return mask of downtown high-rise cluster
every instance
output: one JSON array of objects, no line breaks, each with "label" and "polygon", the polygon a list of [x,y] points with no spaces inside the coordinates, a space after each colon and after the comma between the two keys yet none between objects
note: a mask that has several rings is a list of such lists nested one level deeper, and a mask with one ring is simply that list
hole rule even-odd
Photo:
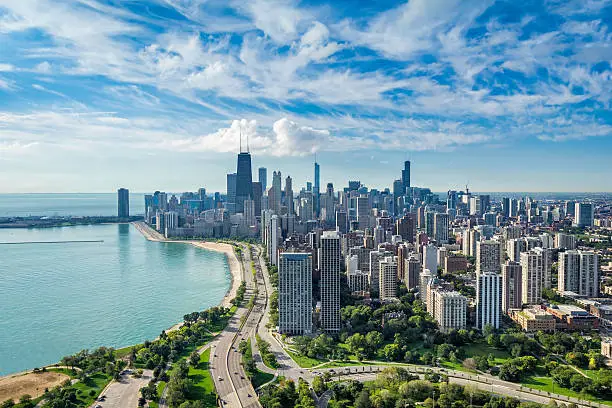
[{"label": "downtown high-rise cluster", "polygon": [[576,299],[597,298],[600,290],[598,254],[593,250],[577,247],[576,236],[565,231],[573,228],[582,229],[611,222],[607,217],[596,217],[596,203],[584,201],[538,201],[528,197],[500,197],[450,189],[442,200],[428,188],[411,185],[411,163],[407,160],[389,189],[369,188],[356,179],[339,188],[331,183],[321,184],[321,166],[315,161],[312,181],[301,187],[294,186],[292,178],[274,169],[268,184],[268,170],[262,167],[257,170],[258,181],[254,181],[250,153],[244,150],[238,156],[236,172],[227,174],[227,193],[209,195],[203,187],[196,193],[183,193],[179,198],[160,192],[145,197],[146,221],[166,237],[183,238],[258,238],[264,244],[269,263],[278,268],[279,332],[301,334],[321,331],[334,333],[341,330],[341,296],[345,290],[370,305],[399,301],[400,286],[418,295],[443,331],[469,328],[500,328],[506,314],[527,330],[596,325],[589,312],[574,306],[554,306],[544,303],[544,292],[551,289]]}]

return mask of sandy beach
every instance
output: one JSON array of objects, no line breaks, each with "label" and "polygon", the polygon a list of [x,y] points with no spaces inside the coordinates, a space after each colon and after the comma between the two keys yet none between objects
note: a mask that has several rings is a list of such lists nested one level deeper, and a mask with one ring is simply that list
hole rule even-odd
[{"label": "sandy beach", "polygon": [[[166,242],[190,244],[196,247],[223,253],[226,255],[231,276],[231,284],[229,289],[219,305],[226,307],[231,307],[231,300],[236,296],[237,290],[243,280],[243,275],[241,265],[234,252],[232,245],[223,243],[188,240],[175,240],[167,239],[161,234],[150,227],[143,222],[135,222],[131,224],[142,233],[147,240],[159,242]],[[175,328],[181,324],[173,326],[171,330]]]}]

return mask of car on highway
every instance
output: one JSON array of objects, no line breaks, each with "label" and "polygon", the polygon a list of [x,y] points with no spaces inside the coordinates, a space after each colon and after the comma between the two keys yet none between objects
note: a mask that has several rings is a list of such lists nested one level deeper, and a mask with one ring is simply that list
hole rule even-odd
[{"label": "car on highway", "polygon": [[223,378],[219,376],[218,377],[218,381],[223,381]]}]

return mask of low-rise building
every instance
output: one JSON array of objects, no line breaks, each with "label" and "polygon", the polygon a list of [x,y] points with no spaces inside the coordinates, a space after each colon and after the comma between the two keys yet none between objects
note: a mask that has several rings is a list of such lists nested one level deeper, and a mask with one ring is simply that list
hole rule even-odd
[{"label": "low-rise building", "polygon": [[604,357],[612,359],[612,339],[602,339],[601,346],[601,353]]},{"label": "low-rise building", "polygon": [[554,316],[546,311],[538,307],[531,308],[522,310],[518,309],[511,310],[510,313],[511,318],[521,326],[524,331],[531,332],[535,332],[539,331],[550,332],[555,331],[556,327],[556,321]]},{"label": "low-rise building", "polygon": [[577,330],[589,330],[598,329],[599,325],[599,319],[595,316],[592,315],[585,310],[573,305],[551,305],[546,308],[546,311],[552,314],[556,320],[556,329]]}]

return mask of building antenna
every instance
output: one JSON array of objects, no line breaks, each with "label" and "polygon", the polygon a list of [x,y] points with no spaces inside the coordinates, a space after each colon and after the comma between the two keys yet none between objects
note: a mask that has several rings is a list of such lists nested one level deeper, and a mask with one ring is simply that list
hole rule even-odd
[{"label": "building antenna", "polygon": [[249,136],[248,131],[246,135],[247,147],[247,153],[250,153],[249,142]]},{"label": "building antenna", "polygon": [[239,153],[242,153],[242,141],[241,126],[241,122],[239,122]]}]

